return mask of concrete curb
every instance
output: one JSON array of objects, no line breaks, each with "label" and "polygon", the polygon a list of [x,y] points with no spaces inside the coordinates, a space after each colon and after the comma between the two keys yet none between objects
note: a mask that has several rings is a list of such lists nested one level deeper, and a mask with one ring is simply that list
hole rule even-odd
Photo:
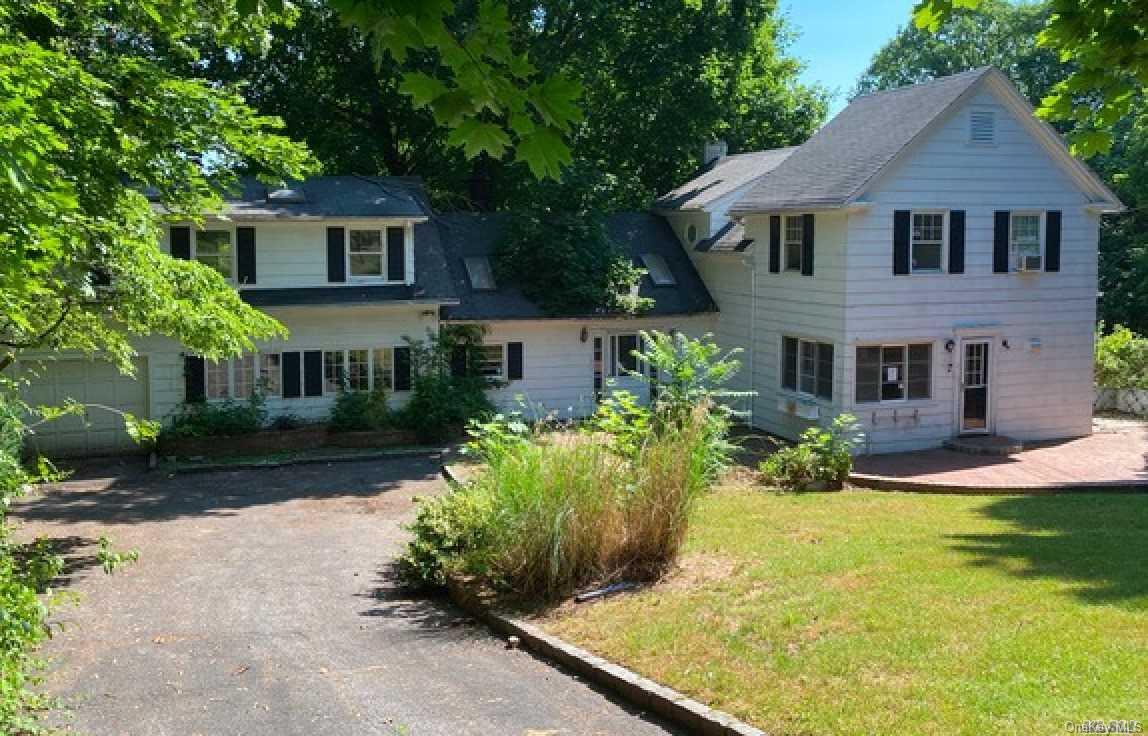
[{"label": "concrete curb", "polygon": [[379,451],[381,452],[293,458],[289,458],[277,461],[255,461],[231,463],[207,463],[200,465],[179,465],[165,468],[162,463],[156,468],[160,471],[177,474],[189,474],[206,473],[233,470],[268,469],[299,465],[333,463],[344,463],[360,461],[370,461],[394,458],[443,455],[449,452],[450,448],[438,447],[420,447],[398,450]]},{"label": "concrete curb", "polygon": [[1039,485],[1023,485],[983,487],[923,481],[860,473],[850,473],[848,480],[852,486],[873,490],[884,491],[961,495],[1046,495],[1080,493],[1148,493],[1148,481],[1097,481]]},{"label": "concrete curb", "polygon": [[518,637],[522,645],[537,654],[607,689],[635,707],[655,714],[694,733],[706,736],[765,736],[764,732],[662,685],[568,643],[527,622],[496,612],[487,600],[461,580],[451,577],[447,586],[451,599],[462,609],[501,635]]}]

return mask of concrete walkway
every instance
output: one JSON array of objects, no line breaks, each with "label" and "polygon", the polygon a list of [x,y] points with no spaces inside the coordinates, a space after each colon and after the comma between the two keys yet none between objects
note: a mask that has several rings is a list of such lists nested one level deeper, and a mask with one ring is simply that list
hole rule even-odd
[{"label": "concrete walkway", "polygon": [[[69,724],[82,734],[310,736],[508,734],[666,734],[667,729],[522,651],[512,651],[443,601],[411,598],[394,583],[389,565],[406,539],[400,525],[411,517],[414,497],[442,491],[436,459],[409,458],[169,477],[117,469],[118,477],[76,480],[18,505],[24,536],[44,534],[57,540],[70,565],[65,585],[84,597],[78,606],[59,609],[54,618],[66,627],[45,648],[54,661],[46,686],[70,708]],[[139,563],[109,578],[98,569],[95,541],[104,534],[142,554]]]},{"label": "concrete walkway", "polygon": [[1100,420],[1092,436],[1072,440],[1044,443],[1007,457],[976,456],[943,449],[860,457],[856,460],[853,481],[860,485],[892,489],[981,492],[998,491],[1035,492],[1091,488],[1148,488],[1148,425],[1141,422],[1107,422]]}]

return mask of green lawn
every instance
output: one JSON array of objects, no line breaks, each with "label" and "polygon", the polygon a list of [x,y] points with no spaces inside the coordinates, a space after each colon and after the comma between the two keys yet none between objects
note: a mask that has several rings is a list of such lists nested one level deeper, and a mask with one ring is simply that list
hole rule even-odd
[{"label": "green lawn", "polygon": [[564,606],[542,622],[552,632],[769,731],[780,733],[1063,733],[1066,720],[1148,718],[1148,496],[963,497],[855,492],[789,495],[732,487],[708,497],[696,513],[681,570],[647,591],[580,607]]}]

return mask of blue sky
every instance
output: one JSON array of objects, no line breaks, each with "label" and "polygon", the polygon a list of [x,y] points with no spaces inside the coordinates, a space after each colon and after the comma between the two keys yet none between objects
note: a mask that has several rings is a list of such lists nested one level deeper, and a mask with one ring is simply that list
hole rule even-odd
[{"label": "blue sky", "polygon": [[847,96],[875,53],[896,33],[899,27],[908,23],[915,0],[782,0],[781,6],[790,26],[800,34],[789,51],[807,65],[801,81],[820,83],[837,93],[831,103],[830,114],[834,114],[844,106]]}]

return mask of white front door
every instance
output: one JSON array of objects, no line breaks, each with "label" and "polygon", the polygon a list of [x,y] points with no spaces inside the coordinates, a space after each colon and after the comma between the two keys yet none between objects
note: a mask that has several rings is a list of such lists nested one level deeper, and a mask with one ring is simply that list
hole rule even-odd
[{"label": "white front door", "polygon": [[992,431],[991,411],[992,397],[990,388],[992,340],[984,338],[962,340],[959,407],[960,405],[960,433],[965,434],[986,434]]}]

